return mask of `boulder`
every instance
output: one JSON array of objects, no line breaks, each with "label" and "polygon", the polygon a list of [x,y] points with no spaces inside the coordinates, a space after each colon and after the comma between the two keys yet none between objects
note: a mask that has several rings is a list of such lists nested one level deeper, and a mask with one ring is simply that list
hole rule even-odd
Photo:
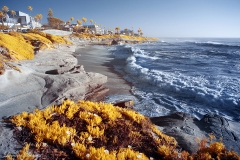
[{"label": "boulder", "polygon": [[134,101],[135,100],[123,100],[125,101],[120,101],[113,104],[115,106],[117,106],[123,108],[133,109]]},{"label": "boulder", "polygon": [[154,124],[158,126],[158,128],[168,135],[174,137],[178,142],[179,146],[181,146],[183,150],[186,150],[191,153],[194,153],[199,149],[197,139],[209,138],[210,133],[214,135],[218,141],[222,140],[228,150],[232,149],[240,154],[240,141],[238,137],[240,136],[240,132],[235,128],[240,125],[240,123],[236,122],[232,122],[218,115],[214,114],[207,114],[200,120],[190,116],[189,114],[179,112],[167,116],[155,117],[151,118],[151,120]]},{"label": "boulder", "polygon": [[118,45],[120,43],[116,40],[113,40],[111,43],[111,45]]}]

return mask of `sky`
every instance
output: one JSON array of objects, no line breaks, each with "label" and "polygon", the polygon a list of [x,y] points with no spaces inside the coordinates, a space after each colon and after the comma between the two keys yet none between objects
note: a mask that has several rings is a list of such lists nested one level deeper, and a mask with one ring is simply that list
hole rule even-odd
[{"label": "sky", "polygon": [[[32,16],[39,14],[43,15],[42,23],[47,23],[48,8],[52,8],[54,17],[60,18],[64,21],[68,21],[71,17],[75,17],[73,23],[76,23],[77,19],[81,20],[83,16],[87,18],[87,24],[90,24],[89,20],[91,19],[95,22],[107,28],[115,28],[119,26],[121,30],[126,28],[131,29],[133,28],[136,33],[139,28],[143,31],[143,36],[160,37],[200,37],[223,38],[240,38],[240,0],[0,0],[0,7],[7,6],[10,10],[21,11],[29,14]],[[27,8],[32,5],[33,10],[30,12]]]}]

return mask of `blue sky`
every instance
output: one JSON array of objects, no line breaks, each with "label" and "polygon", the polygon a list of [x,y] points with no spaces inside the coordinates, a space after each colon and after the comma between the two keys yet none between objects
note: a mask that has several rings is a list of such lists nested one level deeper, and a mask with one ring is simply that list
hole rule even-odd
[{"label": "blue sky", "polygon": [[[70,17],[74,17],[74,23],[78,19],[85,17],[88,19],[88,24],[90,24],[89,20],[92,19],[97,23],[108,28],[114,28],[119,25],[122,30],[126,28],[131,29],[133,25],[135,31],[141,28],[145,36],[164,37],[235,37],[240,38],[240,0],[67,0],[0,0],[0,8],[5,5],[9,7],[10,10],[22,11],[30,14],[34,16],[41,13],[43,16],[42,22],[46,23],[48,10],[50,7],[53,11],[54,17],[56,17],[66,21],[70,19]],[[33,7],[33,11],[31,13],[26,9],[29,5]]]}]

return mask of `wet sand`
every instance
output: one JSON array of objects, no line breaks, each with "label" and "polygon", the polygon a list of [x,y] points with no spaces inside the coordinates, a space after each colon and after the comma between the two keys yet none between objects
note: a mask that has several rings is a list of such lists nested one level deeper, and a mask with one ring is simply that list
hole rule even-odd
[{"label": "wet sand", "polygon": [[113,56],[109,52],[106,47],[102,46],[86,46],[85,48],[81,48],[77,50],[76,51],[78,62],[79,65],[83,65],[86,72],[94,72],[102,74],[107,76],[108,77],[108,81],[102,86],[109,88],[109,90],[106,94],[106,96],[112,95],[125,94],[131,94],[131,84],[125,80],[123,79],[122,75],[114,70],[114,66],[113,65],[117,63],[126,63],[123,61],[118,61],[114,60]]}]

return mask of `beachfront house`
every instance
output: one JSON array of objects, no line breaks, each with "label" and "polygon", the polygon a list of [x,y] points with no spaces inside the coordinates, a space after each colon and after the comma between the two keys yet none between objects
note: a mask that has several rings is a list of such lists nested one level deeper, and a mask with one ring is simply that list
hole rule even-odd
[{"label": "beachfront house", "polygon": [[16,11],[16,15],[13,16],[10,11],[9,11],[4,19],[3,18],[4,24],[5,26],[9,26],[9,28],[17,28],[15,27],[22,28],[31,28],[29,29],[40,28],[42,26],[40,22],[35,21],[35,19],[27,14],[23,12],[19,11]]},{"label": "beachfront house", "polygon": [[86,29],[87,27],[88,32],[92,34],[100,34],[100,35],[104,34],[104,30],[99,27],[100,26],[93,24],[95,25],[83,25],[83,28]]}]

